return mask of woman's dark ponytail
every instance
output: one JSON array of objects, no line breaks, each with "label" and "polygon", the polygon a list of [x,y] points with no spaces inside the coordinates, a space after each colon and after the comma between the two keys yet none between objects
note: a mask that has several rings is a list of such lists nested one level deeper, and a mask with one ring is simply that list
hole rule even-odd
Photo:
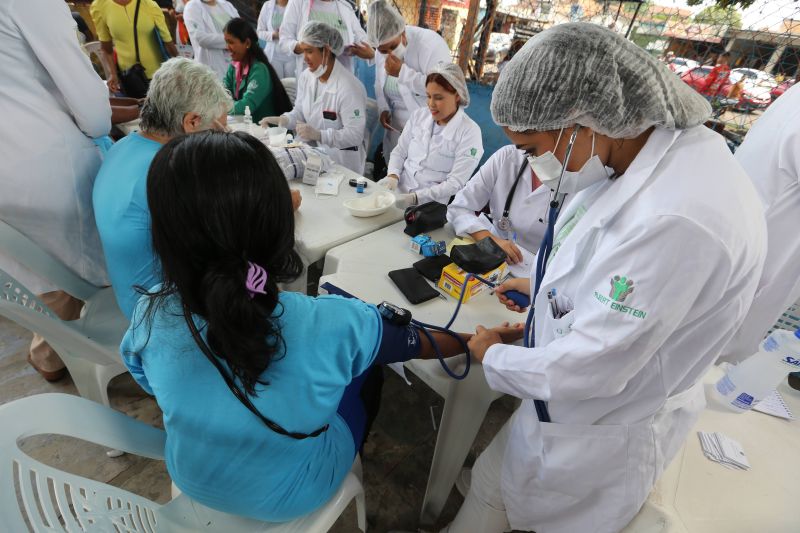
[{"label": "woman's dark ponytail", "polygon": [[[278,321],[281,312],[278,283],[295,279],[302,271],[301,260],[294,250],[294,220],[290,191],[281,171],[270,152],[261,142],[243,133],[202,132],[175,139],[164,146],[155,157],[148,173],[148,202],[152,218],[153,247],[161,262],[163,285],[161,291],[151,294],[150,315],[167,296],[178,296],[188,315],[203,318],[206,324],[198,323],[196,343],[206,343],[215,356],[223,360],[248,394],[256,395],[256,384],[266,384],[261,377],[273,358],[281,356],[285,348]],[[250,262],[267,271],[263,293],[248,290],[247,279]]]}]

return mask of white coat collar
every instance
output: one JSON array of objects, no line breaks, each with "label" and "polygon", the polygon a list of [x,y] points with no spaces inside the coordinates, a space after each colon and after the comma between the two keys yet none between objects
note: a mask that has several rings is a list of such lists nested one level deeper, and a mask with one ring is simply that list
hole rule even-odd
[{"label": "white coat collar", "polygon": [[[446,124],[442,130],[441,135],[444,139],[453,140],[458,132],[460,131],[462,124],[467,117],[463,107],[459,107],[456,113],[450,121]],[[429,133],[432,129],[433,123],[433,118],[429,110],[427,110],[425,126]]]},{"label": "white coat collar", "polygon": [[324,93],[336,93],[340,90],[348,90],[343,87],[344,83],[344,76],[351,73],[340,63],[339,59],[335,59],[334,67],[326,83],[321,83]]},{"label": "white coat collar", "polygon": [[[602,227],[624,207],[647,183],[653,175],[653,171],[676,140],[683,130],[669,130],[657,127],[651,134],[648,140],[625,173],[592,203],[585,214],[562,244],[546,273],[540,291],[544,290],[545,284],[550,285],[573,270],[574,265],[579,261],[578,253],[586,247],[580,244],[591,232],[595,228]],[[556,235],[569,216],[565,211],[564,216],[559,217],[555,230]],[[581,192],[570,202],[575,209],[581,202]]]}]

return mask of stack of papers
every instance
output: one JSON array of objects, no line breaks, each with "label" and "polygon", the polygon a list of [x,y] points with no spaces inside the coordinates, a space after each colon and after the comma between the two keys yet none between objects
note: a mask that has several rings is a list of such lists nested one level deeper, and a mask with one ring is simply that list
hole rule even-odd
[{"label": "stack of papers", "polygon": [[709,459],[719,463],[728,468],[746,470],[750,468],[750,464],[746,457],[742,447],[740,443],[720,433],[714,433],[698,432],[698,434],[704,454]]}]

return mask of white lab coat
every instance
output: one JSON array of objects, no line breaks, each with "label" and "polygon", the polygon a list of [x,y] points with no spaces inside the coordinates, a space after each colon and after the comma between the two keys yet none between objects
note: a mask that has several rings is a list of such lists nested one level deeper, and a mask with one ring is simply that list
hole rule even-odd
[{"label": "white lab coat", "polygon": [[[656,128],[625,174],[615,181],[607,180],[576,194],[557,221],[556,234],[580,207],[588,209],[551,259],[535,304],[535,348],[494,344],[487,352],[482,365],[490,388],[524,398],[513,424],[503,463],[501,485],[507,515],[512,528],[547,533],[616,533],[635,516],[654,484],[685,440],[705,402],[700,380],[742,321],[757,285],[766,251],[766,231],[759,203],[752,185],[719,136],[702,125],[682,132]],[[553,319],[546,295],[551,290],[574,303],[572,311],[560,320]],[[619,303],[609,296],[615,275],[632,280],[632,293],[616,292]],[[548,400],[552,423],[539,423],[533,399]]]},{"label": "white lab coat", "polygon": [[[319,2],[324,0],[290,0],[288,4],[280,30],[280,36],[279,45],[284,53],[291,54],[296,58],[296,74],[306,69],[302,54],[294,54],[294,48],[298,44],[303,28],[307,22],[315,1]],[[367,36],[358,19],[351,4],[344,0],[331,0],[337,4],[342,21],[347,28],[348,36],[344,43],[345,47],[367,41]],[[354,72],[354,62],[353,57],[343,53],[336,57],[350,72]]]},{"label": "white lab coat", "polygon": [[265,41],[264,52],[275,70],[279,78],[293,78],[296,74],[296,60],[294,54],[288,54],[280,48],[278,40],[273,40],[272,36],[275,29],[272,23],[272,18],[276,5],[276,0],[267,0],[262,6],[257,23],[257,34],[259,38]]},{"label": "white lab coat", "polygon": [[428,107],[418,109],[412,114],[401,135],[397,145],[390,155],[387,174],[396,174],[399,178],[399,191],[403,193],[416,192],[419,204],[431,201],[435,201],[446,204],[452,196],[462,189],[478,165],[483,153],[482,137],[479,126],[460,108],[445,126],[439,137],[433,137],[433,119]]},{"label": "white lab coat", "polygon": [[[77,42],[75,23],[66,4],[49,0],[8,0],[0,4],[0,112],[3,118],[0,129],[0,218],[27,236],[85,280],[98,286],[108,284],[100,241],[95,225],[92,204],[93,182],[101,161],[98,151],[90,138],[107,135],[111,127],[108,91]],[[35,275],[0,251],[0,267],[36,293],[48,292],[60,288]]]},{"label": "white lab coat", "polygon": [[334,161],[363,176],[366,157],[366,91],[362,83],[336,60],[335,65],[326,83],[321,83],[307,70],[303,71],[298,79],[297,94],[294,107],[290,112],[284,114],[288,119],[288,129],[296,129],[297,123],[304,122],[321,131],[321,145]]},{"label": "white lab coat", "polygon": [[[426,106],[426,91],[425,82],[428,74],[438,63],[451,63],[451,53],[444,39],[438,34],[431,30],[409,25],[405,30],[408,43],[398,78],[398,88],[406,109],[403,113],[397,113],[391,108],[383,89],[388,75],[385,69],[385,56],[377,51],[375,56],[376,72],[375,91],[379,112],[392,111],[392,126],[401,131],[412,112],[419,108]],[[383,150],[386,158],[397,144],[399,133],[388,130],[384,130]]]},{"label": "white lab coat", "polygon": [[[223,33],[218,31],[210,13],[211,7],[201,0],[193,0],[186,5],[184,11],[184,21],[190,36],[195,60],[210,67],[220,79],[224,78],[231,61]],[[239,17],[238,11],[228,0],[217,0],[217,4],[228,14],[233,18]]]},{"label": "white lab coat", "polygon": [[[517,244],[527,250],[534,253],[538,251],[547,226],[547,214],[550,196],[550,189],[541,185],[533,190],[532,174],[524,153],[512,145],[507,145],[496,151],[456,195],[452,203],[448,204],[447,217],[457,235],[464,236],[480,231],[485,230],[503,239],[511,240],[516,232]],[[512,230],[504,231],[497,227],[510,191],[522,165],[526,167],[519,179],[509,210],[509,218],[512,224]],[[475,214],[489,204],[491,220],[483,213]]]},{"label": "white lab coat", "polygon": [[768,239],[768,253],[758,290],[744,323],[721,356],[721,360],[738,363],[758,350],[758,345],[783,312],[800,298],[800,235],[797,230],[800,226],[800,84],[790,89],[772,104],[751,128],[735,156],[753,181],[765,211]]}]

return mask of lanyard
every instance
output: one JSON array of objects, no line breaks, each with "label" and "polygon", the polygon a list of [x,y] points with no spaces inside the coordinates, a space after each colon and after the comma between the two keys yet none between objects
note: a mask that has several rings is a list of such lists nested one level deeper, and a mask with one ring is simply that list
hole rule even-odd
[{"label": "lanyard", "polygon": [[511,188],[507,196],[504,206],[501,218],[499,219],[497,224],[499,229],[506,232],[511,230],[512,226],[509,217],[510,207],[512,203],[515,192],[521,177],[528,166],[527,160],[522,163]]},{"label": "lanyard", "polygon": [[[561,182],[564,176],[580,126],[576,125],[570,137],[560,175],[558,185],[553,195],[548,214],[548,225],[537,256],[536,274],[532,300],[534,302],[546,272],[547,261],[552,250],[554,234],[554,227],[563,202],[564,194],[559,192]],[[526,320],[523,339],[525,347],[535,347],[534,305],[530,309]],[[546,401],[534,400],[537,416],[541,423],[551,421]]]}]

